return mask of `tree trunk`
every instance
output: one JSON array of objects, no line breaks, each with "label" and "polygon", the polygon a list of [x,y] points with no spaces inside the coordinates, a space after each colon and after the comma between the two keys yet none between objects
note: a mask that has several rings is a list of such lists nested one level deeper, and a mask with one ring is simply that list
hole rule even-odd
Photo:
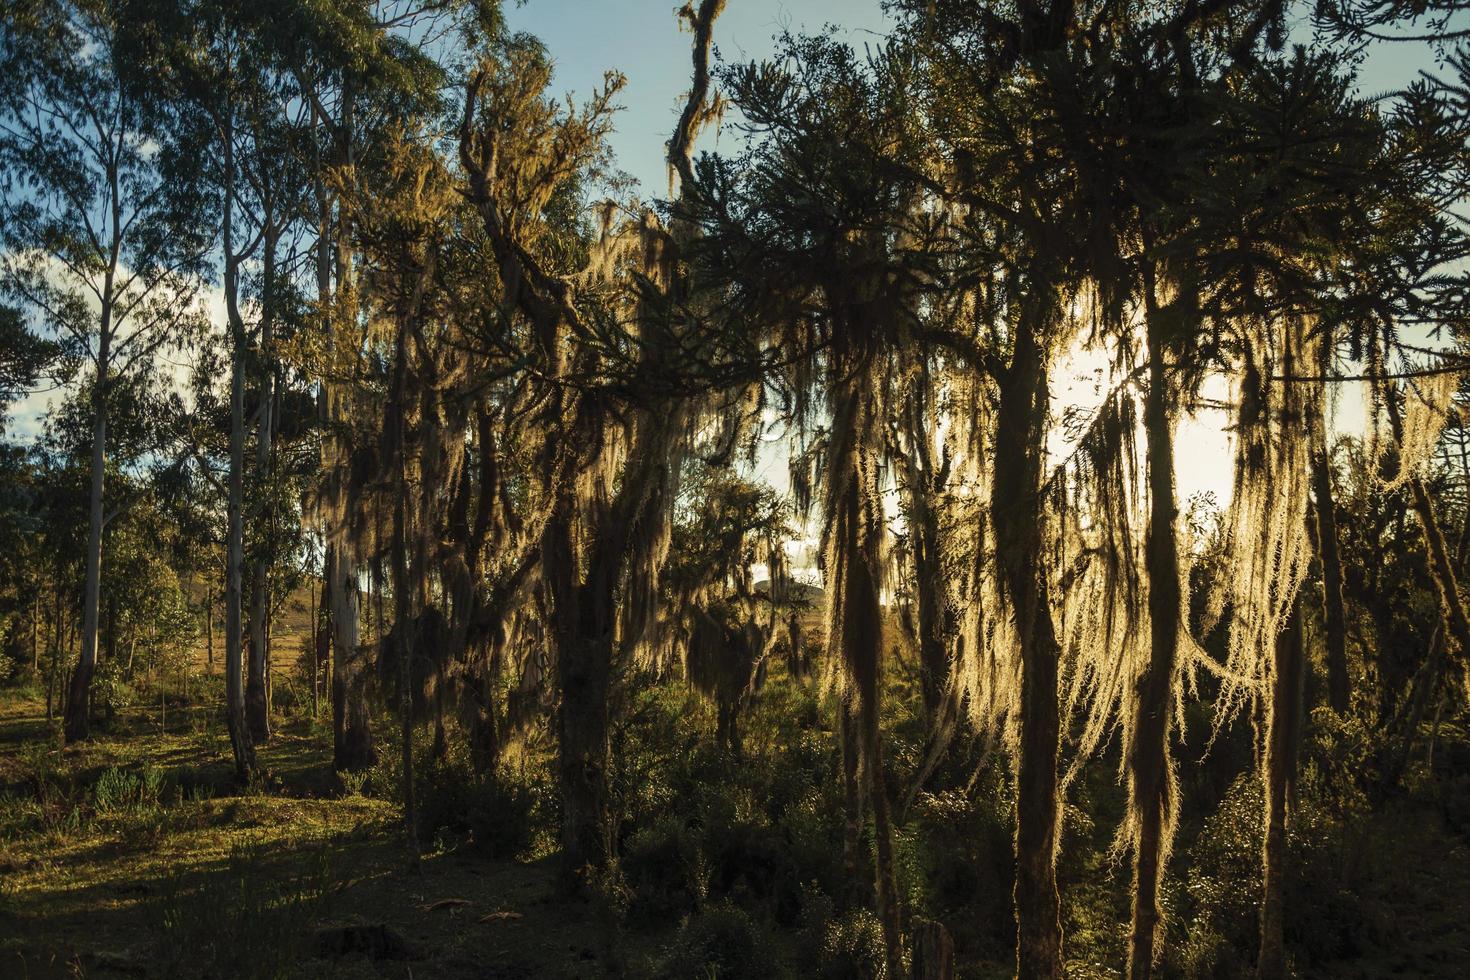
[{"label": "tree trunk", "polygon": [[859,781],[859,726],[853,706],[846,698],[839,698],[838,735],[843,779],[844,825],[843,849],[844,863],[848,883],[857,884],[866,873],[862,866],[866,863],[862,854],[862,828],[863,820],[861,787]]},{"label": "tree trunk", "polygon": [[255,769],[254,749],[246,717],[243,678],[244,475],[245,429],[244,394],[247,345],[244,323],[238,307],[238,257],[233,251],[232,223],[234,200],[233,144],[230,108],[224,109],[227,123],[223,139],[224,189],[222,240],[224,259],[224,295],[232,345],[227,519],[225,609],[226,718],[237,778],[244,781]]},{"label": "tree trunk", "polygon": [[[1351,694],[1346,655],[1346,622],[1343,589],[1343,575],[1336,521],[1331,462],[1324,409],[1312,420],[1310,464],[1315,507],[1317,552],[1322,574],[1328,702],[1334,712],[1344,716],[1349,711]],[[1319,374],[1325,379],[1332,369],[1333,349],[1331,338],[1327,336],[1321,343]]]},{"label": "tree trunk", "polygon": [[923,365],[920,380],[914,382],[904,404],[908,446],[901,451],[903,477],[900,481],[909,540],[909,554],[915,591],[916,635],[923,702],[931,733],[936,729],[950,668],[944,641],[944,586],[940,564],[938,515],[934,506],[933,495],[942,490],[943,476],[936,478],[929,442],[926,396],[930,379]]},{"label": "tree trunk", "polygon": [[1264,799],[1263,878],[1258,976],[1263,980],[1284,980],[1287,975],[1284,942],[1283,890],[1286,858],[1286,834],[1295,793],[1296,757],[1300,731],[1304,660],[1300,597],[1298,597],[1285,626],[1275,641],[1263,769]]},{"label": "tree trunk", "polygon": [[915,918],[913,925],[913,934],[910,942],[911,960],[910,967],[912,980],[954,980],[954,942],[947,929],[939,922]]},{"label": "tree trunk", "polygon": [[333,633],[332,680],[332,696],[334,731],[334,768],[340,771],[359,771],[371,767],[376,761],[366,702],[366,673],[363,667],[363,652],[359,646],[357,568],[344,552],[332,547],[328,552],[330,615]]},{"label": "tree trunk", "polygon": [[[418,623],[417,615],[420,610],[413,602],[414,597],[409,581],[407,550],[408,490],[404,473],[404,429],[400,405],[396,412],[398,461],[397,466],[397,486],[391,554],[394,577],[395,631],[398,645],[401,770],[404,829],[409,848],[417,855],[418,846],[413,756],[413,715],[412,660],[415,652],[414,636]],[[403,340],[400,336],[400,359]]]},{"label": "tree trunk", "polygon": [[1011,364],[1000,380],[991,513],[1003,586],[1011,605],[1020,650],[1021,702],[1017,779],[1015,909],[1017,920],[1017,975],[1023,980],[1059,978],[1064,975],[1059,893],[1054,869],[1061,822],[1058,771],[1060,722],[1057,684],[1060,654],[1043,567],[1041,479],[1045,453],[1045,425],[1049,404],[1047,369],[1039,335],[1046,311],[1033,310],[1018,324]]},{"label": "tree trunk", "polygon": [[[1421,477],[1415,474],[1408,481],[1415,511],[1429,557],[1430,570],[1437,589],[1443,619],[1457,655],[1455,659],[1462,670],[1470,656],[1470,619],[1459,591],[1456,572],[1434,504]],[[1390,392],[1385,401],[1396,440],[1402,440],[1402,420],[1394,393]]]},{"label": "tree trunk", "polygon": [[[250,652],[246,696],[249,726],[253,737],[258,743],[268,740],[271,734],[267,675],[269,651],[269,591],[270,555],[273,547],[268,532],[257,536],[257,555],[254,561],[250,621]],[[267,304],[262,323],[261,357],[264,364],[260,378],[255,467],[255,477],[263,505],[258,510],[256,518],[258,525],[268,527],[271,503],[270,470],[272,413],[274,373],[270,366],[271,348],[273,342],[269,308]]]},{"label": "tree trunk", "polygon": [[1134,843],[1133,900],[1129,955],[1129,976],[1137,979],[1151,976],[1157,951],[1160,916],[1158,896],[1163,870],[1172,802],[1171,762],[1169,755],[1171,697],[1182,617],[1182,596],[1176,522],[1172,401],[1165,361],[1163,315],[1158,307],[1151,267],[1145,270],[1146,329],[1149,363],[1149,381],[1144,410],[1150,507],[1145,559],[1148,578],[1151,652],[1149,663],[1135,681],[1129,773],[1132,816],[1137,822]]},{"label": "tree trunk", "polygon": [[238,350],[231,376],[231,406],[230,467],[228,482],[226,582],[225,589],[225,660],[226,718],[237,778],[244,781],[254,769],[254,753],[246,720],[243,684],[243,634],[242,611],[243,571],[243,365]]},{"label": "tree trunk", "polygon": [[[916,627],[923,702],[931,730],[936,727],[949,672],[949,661],[942,633],[943,621],[943,586],[939,561],[937,516],[928,498],[928,486],[920,486],[909,489],[910,504],[907,517],[911,537],[910,546],[915,586]],[[911,480],[921,474],[911,473]]]},{"label": "tree trunk", "polygon": [[[323,447],[333,509],[328,519],[327,586],[333,635],[332,690],[334,738],[334,769],[356,771],[371,767],[376,761],[366,699],[367,676],[359,643],[359,569],[352,550],[351,515],[348,497],[348,446],[340,428],[345,416],[335,382],[323,384],[322,409],[329,432]],[[333,306],[332,321],[351,323],[355,316],[350,228],[345,209],[340,206],[335,231],[336,294],[334,303],[331,280],[333,242],[330,201],[325,188],[319,184],[317,189],[320,217],[317,259],[318,297],[324,307]],[[344,166],[352,165],[353,94],[349,85],[341,94],[342,119],[336,123],[337,162]],[[328,351],[336,346],[335,327],[328,323]]]},{"label": "tree trunk", "polygon": [[831,401],[833,419],[827,479],[826,536],[829,544],[823,571],[830,591],[828,632],[829,648],[841,658],[847,694],[855,703],[862,774],[874,820],[876,906],[884,936],[888,976],[903,976],[901,925],[893,868],[890,815],[882,768],[880,712],[882,620],[876,568],[882,515],[873,513],[871,459],[877,448],[870,444],[875,427],[867,404],[871,379],[871,360],[865,359],[835,371]]},{"label": "tree trunk", "polygon": [[558,739],[558,774],[562,808],[563,884],[572,891],[584,889],[606,864],[612,850],[606,795],[608,756],[608,703],[613,637],[613,577],[607,569],[589,568],[587,584],[577,583],[571,526],[573,503],[569,498],[559,502],[544,535],[542,565],[547,582],[560,702],[555,720]]},{"label": "tree trunk", "polygon": [[205,587],[206,637],[207,671],[212,674],[214,666],[214,618],[213,613],[214,609],[213,596],[207,583]]},{"label": "tree trunk", "polygon": [[89,736],[89,713],[92,678],[95,672],[98,636],[104,512],[104,484],[108,419],[109,359],[111,338],[110,273],[108,279],[108,299],[104,300],[97,375],[92,394],[93,426],[89,504],[89,522],[85,561],[85,575],[83,595],[81,654],[71,678],[65,707],[64,738],[69,743],[84,740]]}]

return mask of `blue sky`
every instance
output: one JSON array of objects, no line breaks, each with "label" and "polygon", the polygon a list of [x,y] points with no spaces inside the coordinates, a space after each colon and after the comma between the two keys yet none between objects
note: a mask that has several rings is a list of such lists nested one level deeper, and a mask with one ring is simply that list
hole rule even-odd
[{"label": "blue sky", "polygon": [[[531,0],[519,6],[507,3],[505,11],[510,27],[539,36],[556,64],[553,89],[584,95],[601,82],[605,69],[620,69],[628,78],[613,144],[621,167],[640,181],[644,197],[667,195],[664,149],[690,82],[690,35],[679,30],[674,0]],[[880,41],[891,23],[882,13],[878,0],[730,0],[714,28],[717,53],[727,61],[758,60],[774,52],[773,38],[784,30],[815,32],[830,23],[854,46]],[[713,131],[708,132],[699,145],[706,150],[715,146]]]}]

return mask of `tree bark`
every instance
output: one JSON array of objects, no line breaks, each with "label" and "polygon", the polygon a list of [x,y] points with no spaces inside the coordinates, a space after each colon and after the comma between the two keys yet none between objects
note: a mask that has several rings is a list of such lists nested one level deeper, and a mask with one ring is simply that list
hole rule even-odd
[{"label": "tree bark", "polygon": [[843,854],[848,883],[856,883],[862,879],[864,862],[861,851],[863,815],[861,787],[859,781],[859,727],[853,705],[845,698],[839,698],[838,734],[843,783],[844,821]]},{"label": "tree bark", "polygon": [[245,780],[254,769],[254,752],[246,719],[242,669],[243,625],[242,621],[243,557],[243,382],[244,368],[238,349],[231,375],[231,409],[230,466],[228,481],[226,580],[225,593],[225,657],[226,717],[237,779]]},{"label": "tree bark", "polygon": [[573,570],[576,562],[571,535],[572,500],[559,502],[544,534],[542,562],[548,588],[560,700],[556,720],[559,747],[558,772],[562,805],[563,883],[571,890],[583,889],[605,865],[612,851],[606,794],[608,755],[608,702],[613,636],[612,582],[602,569],[589,569],[589,583],[577,583]]},{"label": "tree bark", "polygon": [[[1459,590],[1456,572],[1436,510],[1422,478],[1416,474],[1408,479],[1414,508],[1429,557],[1430,571],[1436,587],[1445,627],[1454,641],[1455,659],[1462,670],[1470,656],[1470,622]],[[1391,391],[1385,401],[1396,440],[1402,440],[1402,418],[1394,395]]]},{"label": "tree bark", "polygon": [[407,338],[399,334],[398,400],[390,411],[393,417],[389,424],[396,427],[396,496],[391,550],[394,578],[395,631],[399,647],[399,696],[403,814],[405,834],[409,847],[415,855],[418,851],[417,819],[414,780],[412,659],[415,653],[415,635],[422,606],[416,602],[416,590],[411,586],[407,554],[409,508],[408,501],[409,491],[406,472],[406,437],[402,403],[406,357],[404,347]]},{"label": "tree bark", "polygon": [[1043,571],[1043,508],[1040,495],[1049,397],[1045,356],[1040,344],[1041,319],[1047,311],[1031,310],[1018,322],[1011,363],[1000,379],[991,513],[1003,586],[1011,604],[1020,651],[1021,681],[1020,739],[1017,775],[1015,912],[1017,919],[1017,975],[1023,980],[1063,977],[1063,938],[1055,862],[1061,822],[1058,771],[1060,716],[1057,687],[1060,652]]},{"label": "tree bark", "polygon": [[[359,641],[359,568],[353,552],[348,487],[348,444],[340,428],[345,420],[337,383],[329,380],[323,384],[322,411],[329,432],[322,442],[332,507],[328,520],[327,588],[333,637],[331,694],[333,711],[334,769],[356,771],[371,767],[376,760],[366,699],[367,678]],[[336,350],[336,322],[349,323],[356,314],[352,283],[352,256],[349,224],[345,209],[340,206],[335,231],[335,264],[337,278],[335,300],[332,292],[333,242],[330,199],[324,185],[317,184],[319,215],[317,263],[318,297],[323,308],[333,307],[327,338],[329,352]],[[335,123],[338,164],[352,165],[353,91],[345,84],[341,102],[342,119]]]},{"label": "tree bark", "polygon": [[94,414],[89,501],[89,522],[85,561],[81,653],[71,678],[65,709],[64,736],[68,744],[87,739],[90,725],[89,711],[92,679],[95,672],[99,621],[105,467],[108,418],[107,379],[109,346],[111,338],[110,303],[104,302],[103,323],[99,348],[98,375],[92,392],[92,405]]},{"label": "tree bark", "polygon": [[1145,554],[1151,634],[1150,661],[1135,681],[1129,766],[1131,802],[1137,824],[1134,844],[1133,899],[1129,954],[1129,976],[1138,980],[1151,976],[1157,951],[1160,916],[1158,897],[1165,855],[1167,830],[1172,805],[1169,750],[1171,697],[1182,617],[1182,598],[1176,522],[1177,512],[1174,477],[1174,436],[1170,385],[1165,358],[1163,314],[1158,307],[1152,268],[1146,268],[1144,281],[1149,378],[1144,410],[1150,511]]},{"label": "tree bark", "polygon": [[899,447],[904,477],[899,481],[903,497],[905,521],[909,536],[909,554],[915,591],[916,634],[923,701],[931,733],[936,729],[950,668],[944,641],[944,586],[940,564],[939,523],[932,496],[942,490],[943,475],[936,476],[928,438],[927,388],[930,383],[926,368],[922,368],[921,379],[915,382],[904,403],[908,447]]},{"label": "tree bark", "polygon": [[[1334,712],[1344,716],[1349,709],[1351,694],[1346,655],[1346,625],[1342,566],[1337,529],[1331,465],[1324,408],[1312,421],[1310,464],[1315,507],[1317,552],[1322,574],[1328,704]],[[1333,349],[1331,337],[1322,340],[1318,373],[1325,379],[1332,369]]]},{"label": "tree bark", "polygon": [[245,424],[244,401],[245,363],[248,350],[245,329],[238,303],[238,258],[233,249],[234,166],[231,107],[225,106],[226,125],[223,136],[224,192],[222,227],[222,244],[224,260],[224,295],[232,345],[230,404],[229,468],[228,472],[225,607],[226,720],[233,753],[236,777],[244,782],[255,769],[254,748],[246,718],[243,667],[244,501],[243,497]]},{"label": "tree bark", "polygon": [[[256,426],[255,478],[260,498],[256,513],[257,526],[266,528],[266,533],[257,534],[257,552],[253,568],[250,622],[250,653],[246,689],[247,719],[255,742],[265,742],[271,737],[268,675],[270,618],[269,596],[271,555],[273,550],[271,459],[274,389],[273,348],[273,289],[275,241],[273,232],[268,229],[264,239],[264,266],[260,347],[259,404]],[[273,219],[267,213],[265,220],[269,222]]]},{"label": "tree bark", "polygon": [[954,960],[955,951],[953,940],[946,928],[937,921],[914,919],[913,934],[910,944],[910,962],[912,980],[955,980]]},{"label": "tree bark", "polygon": [[1283,893],[1286,859],[1286,835],[1295,794],[1296,758],[1300,735],[1304,662],[1301,617],[1301,600],[1298,596],[1286,624],[1275,641],[1263,769],[1264,802],[1263,877],[1258,975],[1262,980],[1284,980],[1287,975],[1284,942],[1284,910]]},{"label": "tree bark", "polygon": [[840,637],[842,658],[855,696],[862,772],[874,821],[876,906],[884,937],[888,976],[903,977],[901,925],[893,867],[891,822],[882,765],[880,713],[882,618],[874,563],[877,559],[876,515],[871,513],[863,492],[870,482],[865,461],[872,448],[862,444],[863,437],[873,426],[863,418],[866,370],[847,371],[833,416],[846,415],[845,425],[834,425],[834,432],[845,431],[845,438],[835,437],[833,465],[842,469],[827,476],[841,488],[829,534],[835,535],[842,548],[837,568],[828,570],[832,588],[843,593],[832,598],[840,603],[841,622],[831,624],[831,636]]}]

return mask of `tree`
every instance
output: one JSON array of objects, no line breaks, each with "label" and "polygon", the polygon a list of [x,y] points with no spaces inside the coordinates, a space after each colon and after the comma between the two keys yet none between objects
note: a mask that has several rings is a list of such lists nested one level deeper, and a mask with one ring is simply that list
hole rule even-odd
[{"label": "tree", "polygon": [[91,475],[80,659],[69,685],[65,727],[68,740],[86,739],[91,681],[96,668],[103,543],[108,436],[115,385],[145,366],[161,348],[177,341],[186,325],[204,252],[194,202],[171,195],[162,167],[165,151],[152,128],[152,108],[119,57],[119,9],[104,0],[82,0],[69,4],[22,4],[6,22],[4,39],[3,136],[0,147],[6,173],[3,276],[5,289],[84,353],[93,377]]}]

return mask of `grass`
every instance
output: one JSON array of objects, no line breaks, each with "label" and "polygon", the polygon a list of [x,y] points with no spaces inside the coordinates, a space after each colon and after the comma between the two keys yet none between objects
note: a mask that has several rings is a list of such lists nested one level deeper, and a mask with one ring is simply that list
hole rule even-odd
[{"label": "grass", "polygon": [[[405,975],[405,964],[415,977],[581,977],[612,942],[587,925],[592,913],[557,899],[550,863],[491,860],[451,850],[412,860],[401,836],[397,803],[345,790],[330,768],[330,735],[303,718],[284,725],[259,754],[267,778],[243,791],[231,785],[227,743],[217,724],[171,710],[170,727],[160,731],[156,709],[130,709],[111,730],[80,746],[64,748],[44,717],[44,701],[26,692],[0,691],[0,977],[88,976],[253,977]],[[389,956],[411,956],[394,970]]]},{"label": "grass", "polygon": [[[488,977],[674,976],[713,967],[726,974],[826,976],[866,976],[876,928],[863,907],[844,909],[834,739],[811,693],[783,680],[780,669],[743,722],[747,757],[736,765],[709,749],[710,710],[681,685],[647,686],[631,695],[614,733],[613,807],[625,834],[605,902],[566,902],[555,892],[555,805],[542,782],[476,785],[462,769],[422,770],[421,819],[429,822],[425,855],[412,857],[401,833],[393,750],[376,770],[343,778],[330,770],[330,729],[315,719],[283,710],[272,741],[258,749],[263,776],[245,789],[235,786],[217,700],[189,703],[141,698],[86,744],[63,747],[35,691],[0,689],[0,977]],[[1305,795],[1289,871],[1288,943],[1303,977],[1459,977],[1470,955],[1470,778],[1426,774],[1380,810]],[[897,828],[898,877],[910,912],[943,921],[956,939],[961,978],[1010,976],[1011,804],[1002,769],[992,764],[974,790],[923,794]],[[1170,976],[1241,976],[1253,959],[1260,805],[1247,777],[1229,785],[1225,800],[1186,812],[1166,884]],[[1114,767],[1105,758],[1072,787],[1060,866],[1070,976],[1115,977],[1124,956],[1129,868],[1110,851],[1124,802]],[[903,676],[894,676],[889,730],[891,777],[901,786],[915,769],[919,730]],[[1463,773],[1470,737],[1448,727],[1439,758],[1446,773]],[[950,785],[964,785],[972,764],[960,759]],[[734,967],[723,951],[743,948]]]}]

